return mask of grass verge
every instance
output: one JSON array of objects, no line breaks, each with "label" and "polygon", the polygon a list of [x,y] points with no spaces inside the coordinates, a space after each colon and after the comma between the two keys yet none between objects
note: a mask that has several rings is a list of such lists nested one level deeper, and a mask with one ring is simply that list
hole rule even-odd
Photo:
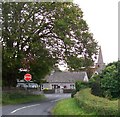
[{"label": "grass verge", "polygon": [[30,94],[29,92],[23,91],[16,91],[12,92],[3,92],[2,97],[2,104],[4,105],[17,104],[30,102],[43,100],[45,98],[44,95],[38,95]]},{"label": "grass verge", "polygon": [[96,114],[97,112],[97,115],[118,115],[118,100],[111,100],[104,98],[92,95],[91,93],[91,89],[89,88],[85,89],[84,89],[78,92],[75,96],[75,98],[79,106],[80,107],[81,107],[88,112],[93,112],[93,110]]},{"label": "grass verge", "polygon": [[52,110],[52,115],[57,115],[55,117],[58,115],[58,116],[61,115],[62,115],[62,117],[65,115],[84,115],[85,116],[86,115],[86,117],[87,117],[87,115],[94,115],[96,114],[94,113],[86,113],[83,109],[78,106],[74,98],[67,98],[69,99],[65,99],[58,102]]}]

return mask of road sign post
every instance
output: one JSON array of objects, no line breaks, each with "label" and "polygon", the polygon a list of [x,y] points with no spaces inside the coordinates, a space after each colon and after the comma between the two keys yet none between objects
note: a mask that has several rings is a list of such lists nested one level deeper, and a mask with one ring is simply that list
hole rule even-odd
[{"label": "road sign post", "polygon": [[27,81],[28,86],[27,89],[29,89],[29,82],[32,78],[32,75],[28,73],[24,75],[24,80]]},{"label": "road sign post", "polygon": [[32,75],[28,73],[24,75],[24,80],[26,81],[30,81],[32,79]]}]

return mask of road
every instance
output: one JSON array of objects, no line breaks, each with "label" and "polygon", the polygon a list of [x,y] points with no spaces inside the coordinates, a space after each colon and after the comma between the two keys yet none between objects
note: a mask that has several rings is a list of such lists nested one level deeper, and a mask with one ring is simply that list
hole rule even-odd
[{"label": "road", "polygon": [[48,98],[43,101],[38,102],[34,102],[23,104],[15,105],[11,105],[3,106],[2,109],[2,115],[50,115],[50,112],[52,108],[53,108],[57,101],[61,100],[62,99],[71,97],[71,94],[46,94],[44,95]]}]

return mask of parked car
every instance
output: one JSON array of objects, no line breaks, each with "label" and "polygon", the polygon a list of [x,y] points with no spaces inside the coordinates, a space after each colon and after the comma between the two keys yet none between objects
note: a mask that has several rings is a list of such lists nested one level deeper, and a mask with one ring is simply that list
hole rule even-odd
[{"label": "parked car", "polygon": [[29,88],[38,88],[40,86],[38,84],[33,82],[33,81],[26,82],[23,80],[17,80],[17,84],[16,87]]}]

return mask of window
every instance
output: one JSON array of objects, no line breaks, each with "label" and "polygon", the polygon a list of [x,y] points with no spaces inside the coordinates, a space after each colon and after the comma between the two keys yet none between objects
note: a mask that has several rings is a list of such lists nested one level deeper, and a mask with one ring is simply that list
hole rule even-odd
[{"label": "window", "polygon": [[74,84],[70,84],[70,89],[74,89]]}]

